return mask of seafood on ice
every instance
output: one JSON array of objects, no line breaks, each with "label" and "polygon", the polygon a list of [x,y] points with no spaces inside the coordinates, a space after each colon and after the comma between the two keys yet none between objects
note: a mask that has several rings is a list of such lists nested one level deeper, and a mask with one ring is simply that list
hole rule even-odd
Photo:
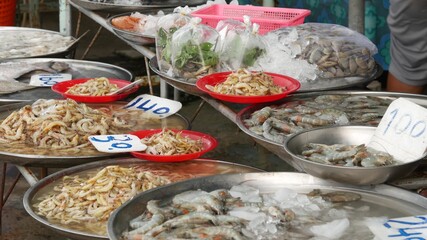
[{"label": "seafood on ice", "polygon": [[119,89],[119,88],[116,84],[110,83],[109,79],[104,77],[99,77],[101,78],[94,78],[82,83],[71,86],[66,92],[66,93],[74,95],[93,96],[105,96]]},{"label": "seafood on ice", "polygon": [[388,216],[379,215],[379,212],[371,211],[370,206],[363,201],[363,197],[358,193],[347,191],[335,191],[315,189],[311,192],[302,193],[292,189],[282,188],[272,192],[261,192],[258,188],[243,184],[233,186],[229,189],[217,189],[212,191],[192,190],[180,193],[168,199],[156,199],[148,201],[144,213],[129,221],[129,230],[122,232],[122,238],[131,240],[142,239],[231,239],[235,240],[258,239],[349,239],[371,239],[375,237],[368,227],[370,218],[378,221],[387,221]]},{"label": "seafood on ice", "polygon": [[250,96],[262,96],[278,94],[282,93],[284,89],[279,86],[275,84],[271,76],[263,72],[252,72],[245,69],[239,69],[227,76],[226,80],[214,86],[210,85],[206,85],[205,87],[212,92],[229,95]]},{"label": "seafood on ice", "polygon": [[182,131],[174,131],[170,129],[162,129],[162,131],[153,135],[149,137],[142,138],[141,142],[148,146],[144,153],[155,155],[178,155],[189,154],[199,152],[203,150],[203,141],[200,139],[193,139],[187,136],[183,135]]},{"label": "seafood on ice", "polygon": [[77,41],[73,37],[69,36],[64,36],[58,33],[53,32],[37,31],[5,31],[0,34],[0,42],[2,43],[0,46],[0,59],[20,58],[41,56],[50,54],[59,53],[66,51]]},{"label": "seafood on ice", "polygon": [[70,99],[62,100],[53,100],[39,99],[31,105],[27,105],[13,112],[4,119],[0,124],[0,143],[3,149],[12,147],[11,151],[18,151],[25,148],[26,154],[31,153],[39,149],[46,149],[50,152],[54,151],[55,154],[82,154],[96,150],[88,140],[88,136],[93,135],[118,134],[129,132],[134,127],[143,121],[147,123],[151,120],[149,116],[141,116],[145,114],[138,110],[117,109],[112,113],[107,109],[100,108],[96,109]]},{"label": "seafood on ice", "polygon": [[333,165],[349,167],[376,167],[392,165],[397,164],[392,155],[385,152],[379,151],[372,148],[368,147],[364,144],[358,145],[352,145],[338,144],[328,145],[316,143],[309,143],[304,146],[302,153],[301,151],[302,158],[319,163],[330,165]]},{"label": "seafood on ice", "polygon": [[59,73],[69,69],[69,65],[64,62],[57,62],[53,61],[45,62],[38,62],[30,63],[14,61],[0,63],[0,94],[6,94],[15,92],[34,88],[35,87],[26,83],[16,80],[23,76],[30,73]]},{"label": "seafood on ice", "polygon": [[327,94],[311,97],[304,97],[289,101],[276,105],[267,106],[253,112],[243,121],[246,127],[254,133],[272,141],[280,143],[284,143],[288,135],[312,128],[333,125],[344,125],[355,124],[362,125],[377,126],[389,105],[394,99],[371,96],[366,96],[339,94]]},{"label": "seafood on ice", "polygon": [[106,224],[109,217],[112,212],[130,198],[143,191],[170,183],[170,179],[167,177],[155,172],[148,171],[143,168],[133,167],[123,167],[114,165],[105,167],[100,170],[95,174],[84,176],[75,175],[73,176],[64,176],[61,183],[54,187],[53,191],[40,197],[37,203],[33,206],[37,214],[44,217],[49,221],[53,223],[59,223],[64,226],[68,226],[101,235],[106,235]]}]

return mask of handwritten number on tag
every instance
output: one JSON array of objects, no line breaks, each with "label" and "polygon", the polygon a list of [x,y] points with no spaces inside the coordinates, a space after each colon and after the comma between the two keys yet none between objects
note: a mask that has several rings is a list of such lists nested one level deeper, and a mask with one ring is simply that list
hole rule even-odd
[{"label": "handwritten number on tag", "polygon": [[101,139],[94,137],[90,138],[94,141],[101,142],[121,141],[129,141],[132,139],[129,137],[128,136],[122,139],[117,138],[114,136],[107,136],[107,139]]},{"label": "handwritten number on tag", "polygon": [[53,85],[59,82],[55,81],[54,81],[52,77],[40,77],[39,80],[41,81],[46,85]]},{"label": "handwritten number on tag", "polygon": [[[132,103],[132,104],[127,106],[126,108],[134,107],[140,109],[144,111],[148,111],[156,107],[157,105],[157,103],[150,105],[152,106],[147,106],[148,103],[150,103],[150,99],[145,101],[141,103],[139,102],[143,99],[142,98],[138,98],[137,100]],[[158,114],[165,114],[170,112],[170,109],[167,107],[161,107],[154,110],[153,109],[153,113]]]},{"label": "handwritten number on tag", "polygon": [[111,145],[112,147],[122,149],[131,148],[132,146],[131,144],[125,143],[115,143]]},{"label": "handwritten number on tag", "polygon": [[401,134],[407,132],[409,129],[409,134],[410,136],[415,138],[419,137],[424,134],[426,129],[426,125],[425,121],[421,120],[415,122],[412,118],[412,116],[408,114],[404,114],[397,119],[399,120],[396,120],[396,116],[398,115],[399,111],[399,109],[395,109],[389,113],[392,115],[392,116],[385,129],[384,130],[383,135],[385,135],[389,130],[391,126],[395,123],[394,128],[394,132],[397,134]]}]

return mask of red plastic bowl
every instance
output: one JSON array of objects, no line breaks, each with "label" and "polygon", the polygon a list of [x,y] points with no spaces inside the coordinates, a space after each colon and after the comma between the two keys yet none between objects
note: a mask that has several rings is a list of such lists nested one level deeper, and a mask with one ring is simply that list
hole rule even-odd
[{"label": "red plastic bowl", "polygon": [[[203,150],[195,153],[190,154],[176,155],[158,155],[148,154],[144,152],[130,152],[134,157],[139,158],[145,160],[160,162],[178,162],[190,160],[198,158],[208,152],[214,149],[218,144],[216,139],[209,135],[199,132],[187,130],[179,130],[169,129],[176,133],[181,131],[182,136],[188,137],[194,140],[202,139],[203,145]],[[141,139],[147,137],[149,137],[162,131],[162,129],[151,129],[147,130],[136,131],[129,134],[137,136]]]},{"label": "red plastic bowl", "polygon": [[217,99],[229,102],[249,104],[269,102],[275,101],[283,98],[299,89],[301,85],[299,81],[293,78],[283,75],[272,73],[264,72],[272,77],[274,83],[282,88],[286,87],[286,90],[279,94],[260,96],[246,96],[232,95],[222,94],[211,91],[206,88],[206,85],[214,86],[225,81],[232,72],[221,72],[208,75],[199,79],[196,83],[197,88],[202,91]]},{"label": "red plastic bowl", "polygon": [[[137,85],[127,91],[123,93],[110,96],[89,96],[69,94],[65,92],[71,87],[77,84],[83,83],[94,78],[83,78],[81,79],[75,79],[58,83],[52,86],[52,90],[60,94],[66,98],[69,98],[79,102],[93,103],[110,102],[116,101],[125,98],[132,93],[138,90],[139,86]],[[120,88],[124,87],[132,83],[126,80],[108,78],[111,84],[116,84]]]}]

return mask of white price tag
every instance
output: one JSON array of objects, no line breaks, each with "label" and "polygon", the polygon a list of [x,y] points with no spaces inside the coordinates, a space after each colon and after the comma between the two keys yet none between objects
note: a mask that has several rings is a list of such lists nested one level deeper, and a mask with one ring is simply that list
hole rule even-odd
[{"label": "white price tag", "polygon": [[147,94],[143,94],[138,96],[127,104],[124,108],[127,109],[136,109],[151,113],[159,117],[160,118],[164,118],[176,113],[182,108],[182,104],[180,102],[159,97]]},{"label": "white price tag", "polygon": [[101,152],[113,153],[126,152],[139,151],[143,151],[148,147],[140,141],[140,140],[137,136],[129,134],[121,134],[119,135],[97,135],[89,137],[89,141],[94,145],[97,150]]},{"label": "white price tag", "polygon": [[370,224],[369,228],[373,232],[377,239],[386,240],[427,240],[427,215],[422,215],[420,216],[415,216],[399,218],[389,220],[383,224],[378,223]]},{"label": "white price tag", "polygon": [[62,74],[40,74],[32,75],[29,84],[33,86],[48,87],[50,87],[57,83],[73,79],[71,74],[64,73],[60,73]]},{"label": "white price tag", "polygon": [[397,160],[405,162],[409,162],[424,156],[427,148],[427,109],[424,108],[406,99],[400,98],[392,102],[385,113],[372,138],[368,146],[380,151],[386,152],[392,155]]}]

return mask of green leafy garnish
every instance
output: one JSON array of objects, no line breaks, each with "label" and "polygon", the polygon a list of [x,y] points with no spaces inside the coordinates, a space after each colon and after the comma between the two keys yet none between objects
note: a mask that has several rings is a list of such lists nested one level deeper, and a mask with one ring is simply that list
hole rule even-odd
[{"label": "green leafy garnish", "polygon": [[208,42],[201,43],[200,45],[194,44],[190,41],[182,46],[182,48],[175,61],[175,66],[179,69],[183,68],[189,63],[195,63],[199,64],[203,66],[214,66],[218,64],[219,58],[216,52],[213,51],[213,44]]}]

